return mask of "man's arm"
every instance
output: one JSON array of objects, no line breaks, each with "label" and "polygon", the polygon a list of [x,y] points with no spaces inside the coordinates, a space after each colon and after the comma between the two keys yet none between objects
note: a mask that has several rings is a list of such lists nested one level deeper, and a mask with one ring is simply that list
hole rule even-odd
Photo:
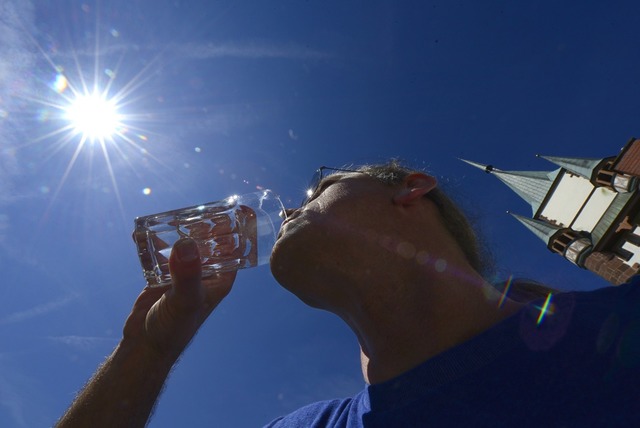
[{"label": "man's arm", "polygon": [[171,368],[171,364],[157,360],[151,355],[140,349],[120,344],[101,367],[78,396],[70,408],[58,423],[57,427],[144,427],[149,419],[155,403],[162,389],[165,380]]},{"label": "man's arm", "polygon": [[170,259],[172,285],[167,287],[145,288],[136,301],[124,327],[122,341],[81,392],[69,409],[58,423],[57,427],[111,427],[115,426],[138,427],[145,426],[170,371],[182,352],[211,312],[229,292],[235,277],[235,272],[222,274],[216,278],[201,280],[200,258],[196,244],[189,238],[175,243]]}]

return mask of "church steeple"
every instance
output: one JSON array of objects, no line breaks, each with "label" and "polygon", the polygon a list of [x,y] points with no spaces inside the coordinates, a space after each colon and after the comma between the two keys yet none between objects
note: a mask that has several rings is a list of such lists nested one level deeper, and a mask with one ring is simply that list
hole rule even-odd
[{"label": "church steeple", "polygon": [[640,139],[632,138],[618,155],[600,159],[545,156],[538,156],[557,165],[559,169],[549,172],[503,171],[495,167],[461,159],[468,164],[494,175],[530,204],[533,210],[532,218],[509,213],[543,242],[549,250],[560,255],[575,265],[593,272],[615,285],[626,283],[635,275],[640,275]]},{"label": "church steeple", "polygon": [[509,212],[507,212],[511,215],[527,228],[545,243],[545,245],[549,245],[552,241],[552,237],[558,233],[562,229],[559,227],[546,222],[530,218],[525,217]]},{"label": "church steeple", "polygon": [[463,159],[459,159],[465,162],[488,173],[492,173],[528,203],[532,207],[533,215],[537,212],[540,206],[550,189],[561,168],[557,170],[549,172],[545,171],[503,171],[490,165],[485,165]]},{"label": "church steeple", "polygon": [[582,158],[560,157],[536,155],[556,165],[584,178],[591,181],[595,170],[601,164],[604,159]]}]

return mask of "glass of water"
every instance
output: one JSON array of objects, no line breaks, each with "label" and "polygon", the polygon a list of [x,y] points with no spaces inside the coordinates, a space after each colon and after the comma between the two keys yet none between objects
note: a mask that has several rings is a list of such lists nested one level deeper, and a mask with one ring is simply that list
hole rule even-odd
[{"label": "glass of water", "polygon": [[269,189],[243,195],[233,195],[223,200],[136,218],[133,238],[135,242],[145,278],[148,286],[158,286],[170,283],[169,258],[173,246],[179,239],[187,237],[194,239],[198,246],[201,258],[203,277],[211,276],[217,273],[252,267],[268,263],[284,216],[284,207],[278,196]]}]

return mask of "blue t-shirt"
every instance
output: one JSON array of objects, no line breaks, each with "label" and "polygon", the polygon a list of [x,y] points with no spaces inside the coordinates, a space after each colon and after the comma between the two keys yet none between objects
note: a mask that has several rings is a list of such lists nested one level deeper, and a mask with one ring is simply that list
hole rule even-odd
[{"label": "blue t-shirt", "polygon": [[461,345],[437,355],[396,378],[380,384],[370,385],[354,397],[311,404],[270,423],[269,427],[415,427],[437,426],[510,427],[640,427],[640,277],[630,284],[587,292],[564,293],[553,296],[544,315],[540,317],[543,302],[533,302],[514,315]]}]

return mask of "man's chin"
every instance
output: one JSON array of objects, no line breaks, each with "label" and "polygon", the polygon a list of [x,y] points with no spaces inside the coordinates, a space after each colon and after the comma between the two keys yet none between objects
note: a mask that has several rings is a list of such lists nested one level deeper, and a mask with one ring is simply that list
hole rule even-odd
[{"label": "man's chin", "polygon": [[271,272],[275,279],[283,286],[282,280],[292,268],[291,256],[287,254],[287,249],[289,237],[285,234],[282,234],[277,240],[272,250],[270,258],[270,266]]}]

